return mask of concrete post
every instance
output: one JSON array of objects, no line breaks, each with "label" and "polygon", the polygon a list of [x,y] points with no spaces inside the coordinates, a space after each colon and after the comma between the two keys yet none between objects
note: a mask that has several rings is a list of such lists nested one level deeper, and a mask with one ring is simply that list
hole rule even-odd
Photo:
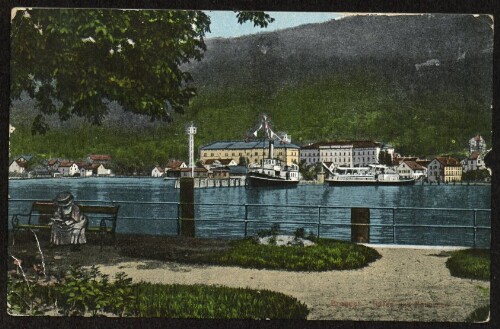
[{"label": "concrete post", "polygon": [[190,237],[195,237],[195,221],[194,198],[194,179],[191,177],[182,177],[180,180],[180,204],[181,232],[181,236]]},{"label": "concrete post", "polygon": [[[361,243],[369,243],[370,241],[370,208],[351,208],[351,241]],[[363,224],[361,225],[355,225],[357,224]]]}]

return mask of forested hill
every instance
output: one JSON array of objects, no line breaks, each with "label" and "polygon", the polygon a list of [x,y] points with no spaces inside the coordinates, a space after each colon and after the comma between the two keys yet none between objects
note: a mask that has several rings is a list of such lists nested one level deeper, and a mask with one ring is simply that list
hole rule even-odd
[{"label": "forested hill", "polygon": [[[216,140],[240,139],[256,122],[258,114],[264,112],[271,116],[275,129],[291,133],[293,142],[299,144],[317,140],[340,139],[370,139],[393,143],[403,154],[428,155],[463,151],[470,137],[478,133],[484,136],[489,145],[491,126],[493,31],[491,21],[488,16],[457,15],[406,15],[402,16],[353,16],[318,24],[311,24],[274,32],[265,32],[237,38],[207,40],[207,51],[203,60],[184,67],[192,74],[199,93],[184,115],[176,118],[174,126],[151,125],[145,120],[136,120],[114,109],[105,124],[114,126],[110,139],[125,133],[140,151],[140,143],[147,143],[147,152],[140,152],[160,161],[165,157],[184,157],[186,146],[183,128],[186,122],[193,120],[198,125],[197,146]],[[13,106],[11,122],[22,125],[28,115],[30,102]],[[93,150],[97,152],[120,149],[119,145],[112,146],[99,138],[98,146],[94,143]],[[130,138],[133,126],[142,130],[137,138]],[[31,145],[41,145],[42,139],[30,137]],[[18,151],[30,152],[26,145],[17,145]],[[93,128],[89,128],[83,136],[90,135]],[[128,153],[135,149],[130,145]],[[144,131],[145,126],[153,128]]]},{"label": "forested hill", "polygon": [[[424,155],[458,150],[459,146],[464,147],[470,135],[480,133],[489,138],[491,124],[493,31],[488,17],[432,15],[419,16],[352,16],[320,24],[313,24],[285,30],[230,39],[214,39],[208,41],[208,50],[203,61],[192,65],[191,70],[202,96],[197,99],[194,108],[199,116],[203,111],[218,118],[229,117],[228,123],[241,122],[248,126],[255,117],[255,112],[268,112],[279,129],[288,131],[296,141],[303,142],[321,139],[344,139],[365,138],[393,142],[405,152]],[[217,130],[231,131],[231,125],[223,129],[218,125],[208,133],[218,135]]]}]

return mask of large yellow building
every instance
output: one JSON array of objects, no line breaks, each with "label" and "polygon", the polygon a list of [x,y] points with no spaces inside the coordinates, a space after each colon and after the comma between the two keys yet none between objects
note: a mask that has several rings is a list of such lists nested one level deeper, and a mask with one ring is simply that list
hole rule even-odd
[{"label": "large yellow building", "polygon": [[[238,163],[241,157],[246,159],[247,164],[255,163],[256,164],[260,164],[263,158],[269,158],[269,142],[267,141],[232,141],[216,142],[200,147],[200,159],[203,161],[221,159],[231,159]],[[299,156],[300,147],[294,144],[288,143],[281,144],[278,140],[274,144],[274,158],[279,159],[288,165],[295,163],[299,164],[300,154]]]}]

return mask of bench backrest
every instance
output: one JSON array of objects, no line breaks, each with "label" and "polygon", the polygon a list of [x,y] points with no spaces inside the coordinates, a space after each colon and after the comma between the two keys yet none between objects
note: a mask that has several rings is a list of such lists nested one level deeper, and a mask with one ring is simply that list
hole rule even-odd
[{"label": "bench backrest", "polygon": [[[54,202],[50,201],[35,201],[32,205],[30,214],[28,222],[31,224],[32,217],[35,213],[39,215],[39,223],[47,223],[54,214],[57,209],[57,207]],[[119,206],[106,206],[84,205],[77,205],[80,207],[80,211],[86,215],[91,214],[101,214],[112,215],[108,219],[113,221],[113,227],[115,227],[116,223]]]},{"label": "bench backrest", "polygon": [[28,221],[29,224],[33,224],[32,221],[32,216],[37,214],[38,216],[38,224],[43,224],[48,225],[50,221],[50,219],[54,214],[57,208],[55,204],[53,202],[49,201],[35,201],[37,202],[33,202],[29,216]]}]

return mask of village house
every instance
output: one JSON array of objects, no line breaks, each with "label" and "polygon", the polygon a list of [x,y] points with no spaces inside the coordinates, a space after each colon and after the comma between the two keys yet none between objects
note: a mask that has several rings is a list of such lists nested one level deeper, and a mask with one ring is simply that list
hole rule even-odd
[{"label": "village house", "polygon": [[166,165],[164,170],[177,169],[187,168],[187,166],[185,162],[178,160],[169,160]]},{"label": "village house", "polygon": [[62,161],[59,159],[49,159],[47,163],[47,168],[53,170],[58,170],[58,168]]},{"label": "village house", "polygon": [[[216,142],[200,147],[200,159],[204,164],[208,160],[231,159],[237,164],[239,164],[240,158],[244,158],[247,164],[261,165],[260,164],[262,160],[269,157],[269,142],[266,140],[262,141],[224,141]],[[287,165],[290,165],[294,163],[299,163],[299,159],[300,147],[291,143],[283,143],[275,141],[273,153],[274,157],[282,161]]]},{"label": "village house", "polygon": [[477,170],[486,169],[485,163],[484,162],[483,157],[480,152],[476,151],[474,151],[465,161],[464,171],[470,171]]},{"label": "village house", "polygon": [[428,167],[428,178],[429,182],[457,182],[461,181],[462,173],[462,166],[458,160],[454,158],[450,157],[437,157],[431,161]]},{"label": "village house", "polygon": [[65,162],[61,162],[61,164],[59,165],[57,170],[61,173],[62,176],[73,176],[78,173],[79,175],[80,173],[80,171],[78,166],[75,162],[69,161]]},{"label": "village house", "polygon": [[474,152],[479,152],[480,154],[484,154],[486,151],[486,143],[484,139],[479,135],[476,135],[476,136],[470,139],[469,142],[469,154],[471,154]]},{"label": "village house", "polygon": [[165,171],[162,167],[158,166],[156,166],[152,171],[151,176],[154,177],[163,177],[163,176],[165,172]]},{"label": "village house", "polygon": [[90,163],[106,164],[110,163],[111,159],[111,156],[106,154],[92,154],[87,157],[87,162]]},{"label": "village house", "polygon": [[422,177],[427,177],[427,168],[423,167],[415,161],[405,160],[400,162],[396,169],[401,178],[407,179],[411,179],[413,178],[418,179]]},{"label": "village house", "polygon": [[28,163],[27,161],[15,160],[11,162],[11,163],[9,166],[9,173],[12,173],[21,174],[25,173],[27,169]]},{"label": "village house", "polygon": [[100,164],[97,168],[97,176],[111,176],[112,174],[111,169],[106,169],[103,164]]}]

